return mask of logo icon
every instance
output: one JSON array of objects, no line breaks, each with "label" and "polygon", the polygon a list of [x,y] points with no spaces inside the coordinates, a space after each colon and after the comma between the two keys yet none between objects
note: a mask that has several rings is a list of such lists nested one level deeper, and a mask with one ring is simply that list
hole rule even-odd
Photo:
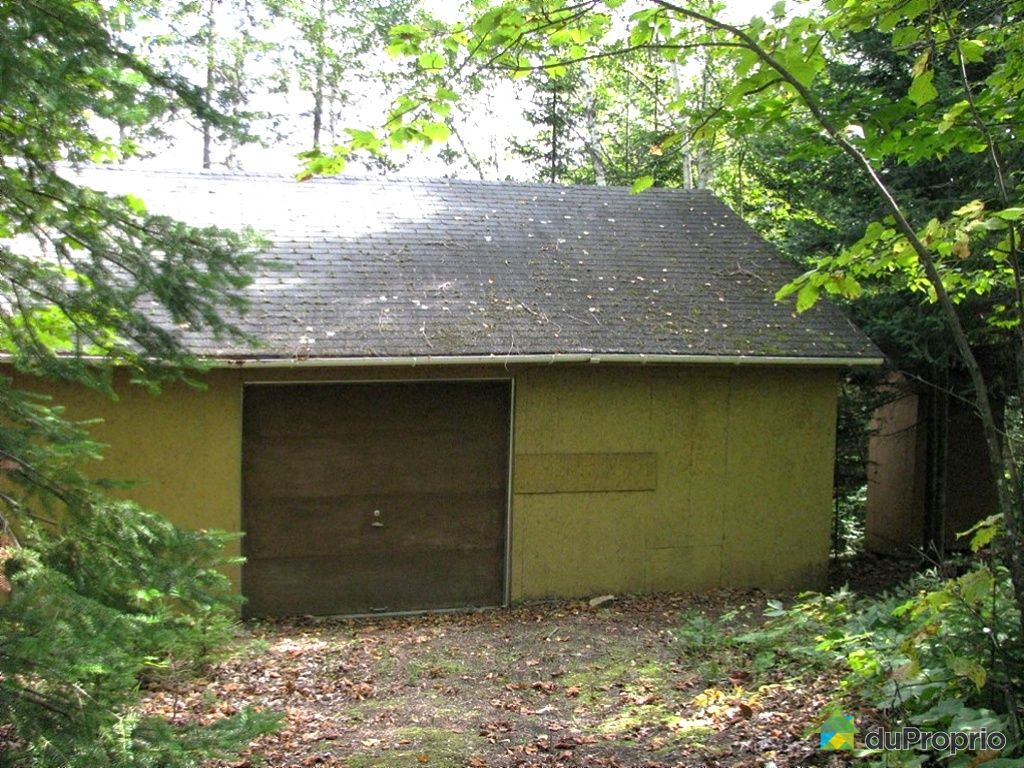
[{"label": "logo icon", "polygon": [[820,736],[820,748],[824,750],[853,750],[855,746],[854,737],[858,730],[851,715],[833,714],[821,726],[819,730]]}]

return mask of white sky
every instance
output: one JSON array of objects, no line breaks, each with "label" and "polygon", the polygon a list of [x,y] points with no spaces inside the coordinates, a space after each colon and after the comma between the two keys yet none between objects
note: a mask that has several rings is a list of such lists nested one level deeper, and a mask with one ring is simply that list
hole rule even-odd
[{"label": "white sky", "polygon": [[[479,157],[494,159],[495,165],[485,169],[487,178],[527,179],[534,171],[508,150],[510,138],[532,136],[536,129],[528,124],[522,115],[526,103],[521,85],[507,81],[503,81],[473,101],[464,100],[455,110],[459,134],[473,153]],[[253,104],[254,108],[284,114],[286,119],[301,123],[299,130],[293,131],[290,139],[268,147],[252,145],[241,147],[236,155],[243,170],[294,173],[302,166],[295,155],[308,147],[309,120],[300,118],[301,112],[309,110],[309,96],[299,95],[273,96],[264,104]],[[201,167],[201,138],[197,131],[178,125],[173,145],[159,150],[155,157],[132,161],[132,165],[144,165],[151,168],[196,169]],[[464,163],[457,166],[446,165],[439,157],[436,147],[424,151],[416,147],[405,153],[406,164],[397,175],[478,177],[477,171]],[[358,103],[346,107],[344,124],[353,127],[372,127],[380,123],[388,102],[379,95],[369,94]],[[765,15],[777,0],[728,0],[723,17],[736,23],[745,22],[757,14]],[[449,21],[459,18],[459,3],[448,0],[422,0],[423,7],[435,15]],[[214,161],[223,158],[223,148],[214,152]],[[381,52],[381,65],[387,66],[386,57]],[[453,136],[452,145],[459,147]]]}]

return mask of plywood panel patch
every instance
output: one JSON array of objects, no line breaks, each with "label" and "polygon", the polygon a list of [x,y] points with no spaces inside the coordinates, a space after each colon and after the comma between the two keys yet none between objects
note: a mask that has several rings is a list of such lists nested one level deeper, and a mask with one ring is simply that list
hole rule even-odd
[{"label": "plywood panel patch", "polygon": [[644,491],[655,490],[657,486],[657,457],[655,453],[634,452],[630,453],[552,453],[520,454],[516,456],[515,469],[514,492],[522,494]]}]

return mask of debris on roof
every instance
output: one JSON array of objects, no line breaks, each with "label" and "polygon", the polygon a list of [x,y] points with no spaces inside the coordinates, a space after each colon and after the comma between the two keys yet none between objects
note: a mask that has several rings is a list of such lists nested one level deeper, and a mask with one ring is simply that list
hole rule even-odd
[{"label": "debris on roof", "polygon": [[341,177],[298,182],[285,175],[208,172],[177,172],[92,168],[77,173],[79,182],[113,193],[131,193],[143,199],[151,212],[171,215],[196,225],[255,229],[269,240],[265,261],[248,290],[252,306],[238,324],[262,343],[258,349],[192,334],[187,341],[198,354],[229,359],[259,358],[375,357],[568,354],[844,358],[878,358],[878,350],[838,309],[825,303],[797,316],[791,304],[774,302],[775,291],[797,275],[795,268],[707,190],[652,189],[635,196],[624,188],[443,180],[393,180]]}]

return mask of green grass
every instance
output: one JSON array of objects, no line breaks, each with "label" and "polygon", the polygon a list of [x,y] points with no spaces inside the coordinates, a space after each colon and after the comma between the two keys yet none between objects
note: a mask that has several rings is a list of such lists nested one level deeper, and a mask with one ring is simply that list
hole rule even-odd
[{"label": "green grass", "polygon": [[[464,768],[468,757],[474,752],[477,736],[465,733],[455,733],[447,729],[411,726],[399,729],[394,736],[394,743],[400,745],[395,748],[381,750],[373,753],[365,752],[346,756],[345,763],[350,768],[421,768],[428,765],[437,768]],[[399,744],[405,740],[408,744]]]},{"label": "green grass", "polygon": [[440,658],[428,655],[410,660],[406,666],[406,682],[410,685],[416,685],[425,681],[437,681],[462,675],[467,672],[467,665],[460,660],[449,658]]}]

